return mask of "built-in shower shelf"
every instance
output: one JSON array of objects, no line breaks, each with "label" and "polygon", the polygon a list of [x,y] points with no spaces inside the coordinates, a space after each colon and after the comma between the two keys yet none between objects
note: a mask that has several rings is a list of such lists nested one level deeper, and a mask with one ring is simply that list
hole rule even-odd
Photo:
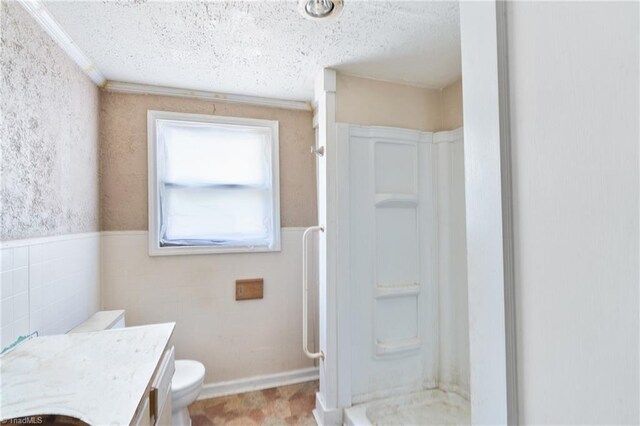
[{"label": "built-in shower shelf", "polygon": [[390,342],[383,342],[377,341],[375,344],[375,352],[376,356],[380,356],[393,355],[411,351],[418,350],[421,346],[421,341],[418,337],[409,339]]},{"label": "built-in shower shelf", "polygon": [[399,193],[379,193],[375,195],[375,203],[376,207],[414,207],[418,205],[418,199],[417,195],[413,194]]},{"label": "built-in shower shelf", "polygon": [[390,286],[392,285],[378,286],[376,287],[374,296],[376,299],[385,298],[408,296],[414,296],[420,294],[420,287],[419,283],[413,283],[409,284],[401,285]]}]

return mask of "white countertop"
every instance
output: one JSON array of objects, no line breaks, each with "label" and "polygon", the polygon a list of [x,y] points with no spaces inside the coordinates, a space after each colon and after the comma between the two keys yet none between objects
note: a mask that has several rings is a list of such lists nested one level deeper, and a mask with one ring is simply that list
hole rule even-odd
[{"label": "white countertop", "polygon": [[32,415],[55,414],[76,417],[91,425],[129,424],[132,420],[174,330],[175,322],[94,332],[78,333],[54,336],[38,337],[25,342],[0,358],[0,416],[2,420]]}]

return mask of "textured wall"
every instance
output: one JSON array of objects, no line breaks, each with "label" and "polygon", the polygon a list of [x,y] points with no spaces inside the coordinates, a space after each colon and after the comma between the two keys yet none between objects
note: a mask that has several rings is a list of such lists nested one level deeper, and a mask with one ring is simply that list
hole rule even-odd
[{"label": "textured wall", "polygon": [[98,230],[98,91],[94,85],[17,2],[0,1],[0,9],[2,33],[0,55],[1,68],[0,95],[2,101],[0,119],[0,239],[5,240]]},{"label": "textured wall", "polygon": [[102,92],[100,103],[100,125],[101,229],[109,231],[116,230],[148,230],[147,175],[147,110],[158,110],[279,120],[281,223],[282,227],[308,226],[317,223],[315,161],[308,148],[314,144],[314,133],[312,127],[312,113],[305,111],[297,111],[227,103],[216,103],[202,100],[152,95],[138,95]]},{"label": "textured wall", "polygon": [[442,123],[441,130],[452,130],[463,126],[463,108],[462,85],[462,81],[461,79],[442,89],[441,107],[442,113]]}]

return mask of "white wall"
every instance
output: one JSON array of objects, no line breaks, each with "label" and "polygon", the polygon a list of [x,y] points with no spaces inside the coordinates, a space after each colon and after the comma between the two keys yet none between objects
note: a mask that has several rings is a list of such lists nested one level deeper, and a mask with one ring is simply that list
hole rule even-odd
[{"label": "white wall", "polygon": [[96,232],[42,238],[7,241],[0,243],[0,349],[8,346],[20,336],[24,336],[37,331],[39,335],[62,334],[79,324],[98,310],[100,293],[99,270],[99,261],[100,235]]},{"label": "white wall", "polygon": [[639,424],[638,232],[639,50],[639,4],[635,2],[515,2],[508,4],[508,38],[513,156],[515,253],[519,399],[520,421],[525,424]]},{"label": "white wall", "polygon": [[450,132],[441,132],[433,135],[436,143],[437,210],[438,232],[438,349],[439,353],[438,380],[438,387],[448,391],[454,391],[469,399],[470,394],[469,333],[468,315],[465,205],[464,174],[464,152],[462,134],[462,129]]},{"label": "white wall", "polygon": [[[149,257],[148,252],[148,235],[146,231],[104,232],[102,238],[102,309],[125,309],[127,325],[133,326],[152,323],[176,321],[176,327],[173,340],[176,348],[176,357],[199,360],[206,366],[205,383],[215,383],[312,367],[314,362],[305,357],[302,351],[301,248],[302,228],[282,228],[282,252],[268,253],[226,254]],[[264,300],[235,301],[235,279],[264,278]],[[317,314],[317,309],[310,308],[310,315]],[[310,333],[314,334],[310,323]]]}]

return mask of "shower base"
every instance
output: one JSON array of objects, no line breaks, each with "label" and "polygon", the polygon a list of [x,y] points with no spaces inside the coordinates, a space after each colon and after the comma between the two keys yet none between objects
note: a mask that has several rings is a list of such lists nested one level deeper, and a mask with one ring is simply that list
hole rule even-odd
[{"label": "shower base", "polygon": [[469,401],[455,393],[435,389],[416,392],[402,396],[372,401],[354,406],[345,410],[345,424],[354,426],[373,425],[469,425],[471,422]]}]

